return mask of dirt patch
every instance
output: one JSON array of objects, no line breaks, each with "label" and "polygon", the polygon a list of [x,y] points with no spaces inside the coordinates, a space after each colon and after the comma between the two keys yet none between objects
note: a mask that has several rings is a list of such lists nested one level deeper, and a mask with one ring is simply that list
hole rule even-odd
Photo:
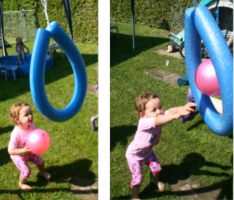
[{"label": "dirt patch", "polygon": [[155,52],[161,55],[165,55],[174,57],[178,58],[183,59],[179,52],[180,51],[176,51],[174,52],[168,53],[167,50],[161,49],[157,50]]},{"label": "dirt patch", "polygon": [[[98,94],[97,85],[88,85],[87,90],[87,92],[94,95],[98,97]],[[98,70],[98,65],[93,68],[97,70]]]},{"label": "dirt patch", "polygon": [[[155,52],[161,55],[165,55],[178,58],[181,59],[185,59],[183,58],[182,57],[179,51],[175,51],[175,52],[168,53],[167,50],[161,49],[157,50]],[[207,58],[202,58],[202,61],[207,60]]]},{"label": "dirt patch", "polygon": [[164,81],[169,83],[173,85],[178,85],[177,83],[177,79],[181,77],[182,76],[180,76],[177,74],[169,72],[162,70],[158,70],[148,69],[144,71],[145,74],[153,77]]},{"label": "dirt patch", "polygon": [[94,69],[98,70],[98,66],[95,66]]},{"label": "dirt patch", "polygon": [[217,200],[221,191],[220,189],[213,190],[205,189],[207,188],[202,188],[197,180],[192,180],[189,178],[185,180],[179,180],[177,184],[171,185],[170,186],[171,192],[178,196],[181,199],[185,200],[206,199],[213,200]]},{"label": "dirt patch", "polygon": [[96,85],[88,85],[87,92],[92,94],[98,97],[98,90],[96,90]]},{"label": "dirt patch", "polygon": [[81,199],[88,200],[98,200],[98,182],[93,182],[86,178],[77,178],[75,182],[70,184],[70,189],[73,193],[73,195]]}]

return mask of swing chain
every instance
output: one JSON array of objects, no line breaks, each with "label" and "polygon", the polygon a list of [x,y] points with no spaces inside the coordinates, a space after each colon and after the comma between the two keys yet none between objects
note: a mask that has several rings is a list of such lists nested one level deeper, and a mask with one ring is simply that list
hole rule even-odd
[{"label": "swing chain", "polygon": [[193,7],[197,7],[197,3],[198,5],[197,1],[198,0],[193,0]]},{"label": "swing chain", "polygon": [[47,22],[47,26],[49,26],[49,18],[47,12],[47,0],[41,0],[41,2],[44,7],[44,11],[46,18]]}]

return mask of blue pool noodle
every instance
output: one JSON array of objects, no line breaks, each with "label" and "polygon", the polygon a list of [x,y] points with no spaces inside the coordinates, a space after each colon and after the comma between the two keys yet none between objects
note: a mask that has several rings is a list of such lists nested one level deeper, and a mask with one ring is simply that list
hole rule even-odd
[{"label": "blue pool noodle", "polygon": [[[53,121],[60,122],[68,120],[75,116],[81,108],[85,98],[87,89],[87,77],[85,65],[81,55],[73,42],[64,30],[59,26],[57,22],[53,22],[45,29],[38,29],[36,36],[32,54],[31,62],[30,77],[30,88],[32,97],[35,104],[40,113],[47,118]],[[70,62],[74,73],[75,85],[74,89],[74,93],[71,100],[68,105],[64,108],[60,110],[53,107],[50,103],[46,95],[45,86],[45,77],[44,79],[46,57],[51,36],[55,40],[65,53]]]}]

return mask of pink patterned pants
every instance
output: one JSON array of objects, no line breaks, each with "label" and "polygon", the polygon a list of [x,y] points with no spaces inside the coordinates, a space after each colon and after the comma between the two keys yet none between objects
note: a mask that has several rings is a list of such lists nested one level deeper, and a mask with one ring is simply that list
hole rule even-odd
[{"label": "pink patterned pants", "polygon": [[142,164],[145,164],[151,169],[152,173],[156,174],[157,173],[162,170],[161,166],[154,152],[152,154],[143,160],[138,161],[132,160],[127,159],[127,161],[129,168],[132,173],[132,177],[131,186],[140,186],[143,179],[142,168]]},{"label": "pink patterned pants", "polygon": [[40,156],[35,154],[29,153],[29,154],[23,157],[18,158],[14,159],[12,159],[13,162],[19,170],[21,174],[21,177],[24,179],[28,179],[29,175],[30,175],[31,171],[28,165],[28,161],[29,161],[33,163],[37,166],[41,166],[44,162],[43,160]]}]

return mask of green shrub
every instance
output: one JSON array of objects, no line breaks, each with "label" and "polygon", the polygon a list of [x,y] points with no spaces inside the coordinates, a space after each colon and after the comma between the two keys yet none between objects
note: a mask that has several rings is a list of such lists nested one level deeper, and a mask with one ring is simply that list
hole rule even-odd
[{"label": "green shrub", "polygon": [[[98,40],[98,0],[91,0],[87,1],[81,0],[71,0],[70,3],[71,13],[73,28],[73,34],[75,42],[79,42],[96,43]],[[21,11],[22,9],[27,10],[35,10],[36,12],[37,23],[37,27],[44,28],[48,25],[46,19],[44,12],[44,8],[41,3],[41,1],[31,0],[15,0],[14,3],[11,1],[3,1],[3,12],[10,11]],[[57,21],[64,30],[70,35],[70,31],[65,11],[64,6],[62,0],[54,0],[52,1],[48,1],[47,4],[48,6],[47,11],[50,22]]]},{"label": "green shrub", "polygon": [[[135,0],[135,12],[134,21],[136,24],[149,25],[159,27],[161,24],[162,20],[166,20],[170,25],[170,23],[174,17],[174,13],[169,11],[172,8],[176,10],[181,10],[181,9],[185,11],[185,9],[193,6],[193,1],[181,0],[165,0],[161,1],[155,0]],[[132,18],[131,4],[129,0],[128,1],[124,0],[110,0],[110,16],[111,20],[121,22],[131,22]],[[182,16],[183,18],[184,12],[181,12]],[[199,3],[202,0],[198,0]]]}]

